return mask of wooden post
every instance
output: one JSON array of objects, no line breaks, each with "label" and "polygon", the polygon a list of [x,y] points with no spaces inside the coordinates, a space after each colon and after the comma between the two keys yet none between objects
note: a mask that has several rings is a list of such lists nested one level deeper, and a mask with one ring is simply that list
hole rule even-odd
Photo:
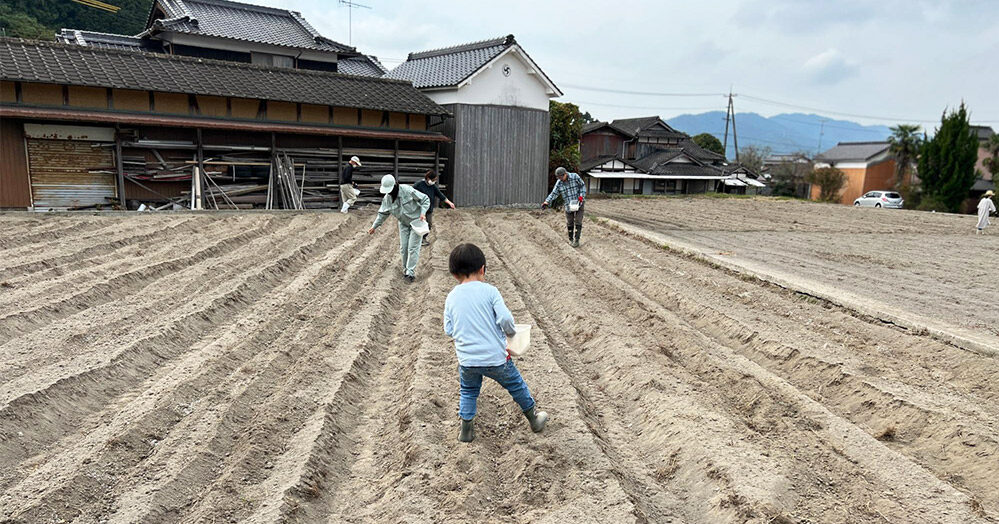
[{"label": "wooden post", "polygon": [[398,180],[399,156],[399,141],[397,138],[394,142],[394,154],[393,158],[394,164],[393,170],[393,174]]},{"label": "wooden post", "polygon": [[342,200],[340,196],[339,185],[341,181],[340,179],[340,175],[343,169],[343,141],[342,136],[338,136],[337,139],[338,154],[337,155],[337,190],[333,192],[336,194],[336,201],[341,205],[343,204]]},{"label": "wooden post", "polygon": [[115,152],[117,179],[116,184],[118,192],[120,205],[123,209],[127,209],[125,194],[124,175],[124,170],[122,152],[120,132],[119,126],[115,125]]},{"label": "wooden post", "polygon": [[203,209],[204,207],[203,196],[202,196],[205,183],[202,177],[205,175],[204,162],[204,157],[202,135],[202,128],[196,128],[197,151],[197,173],[198,177],[197,186],[197,196],[196,209]]}]

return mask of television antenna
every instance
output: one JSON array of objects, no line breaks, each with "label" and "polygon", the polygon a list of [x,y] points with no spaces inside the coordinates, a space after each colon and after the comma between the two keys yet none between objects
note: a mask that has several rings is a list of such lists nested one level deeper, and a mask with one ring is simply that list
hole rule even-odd
[{"label": "television antenna", "polygon": [[72,0],[73,2],[89,7],[113,13],[117,13],[120,9],[120,7],[114,5],[108,4],[99,0]]},{"label": "television antenna", "polygon": [[348,45],[352,45],[352,15],[353,9],[360,8],[373,9],[369,6],[365,5],[348,0],[338,0],[339,5],[343,5],[347,6],[348,10]]}]

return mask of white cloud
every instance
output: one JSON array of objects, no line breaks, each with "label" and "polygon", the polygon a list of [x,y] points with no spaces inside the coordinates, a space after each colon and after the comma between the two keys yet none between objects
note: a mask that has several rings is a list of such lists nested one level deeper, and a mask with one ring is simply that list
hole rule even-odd
[{"label": "white cloud", "polygon": [[855,62],[846,58],[836,48],[831,48],[809,58],[802,66],[802,70],[810,81],[817,84],[834,85],[842,82],[856,75],[859,70],[859,65]]}]

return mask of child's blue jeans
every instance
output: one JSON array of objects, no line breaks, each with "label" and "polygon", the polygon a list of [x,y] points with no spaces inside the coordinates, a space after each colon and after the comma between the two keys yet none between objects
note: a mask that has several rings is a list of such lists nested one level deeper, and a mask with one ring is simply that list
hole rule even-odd
[{"label": "child's blue jeans", "polygon": [[481,387],[483,376],[491,378],[497,382],[509,392],[520,407],[522,411],[526,411],[534,407],[535,402],[529,391],[528,387],[519,372],[512,359],[508,359],[504,364],[497,366],[469,367],[459,366],[460,397],[459,408],[459,416],[465,420],[470,420],[475,416],[477,400]]}]

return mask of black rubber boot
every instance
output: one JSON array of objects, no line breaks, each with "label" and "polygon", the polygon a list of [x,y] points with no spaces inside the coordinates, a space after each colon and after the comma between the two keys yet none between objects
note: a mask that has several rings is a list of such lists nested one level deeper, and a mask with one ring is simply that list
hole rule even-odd
[{"label": "black rubber boot", "polygon": [[523,412],[529,422],[533,432],[538,433],[544,429],[549,415],[543,411],[536,411],[536,406],[528,410]]},{"label": "black rubber boot", "polygon": [[459,442],[470,442],[474,440],[474,436],[473,419],[467,420],[461,419],[461,425],[460,432],[458,438]]},{"label": "black rubber boot", "polygon": [[568,229],[568,238],[571,245],[574,239],[574,230],[572,229]]},{"label": "black rubber boot", "polygon": [[576,231],[575,232],[575,236],[573,242],[573,247],[579,247],[580,243],[581,229],[581,227],[577,227]]}]

